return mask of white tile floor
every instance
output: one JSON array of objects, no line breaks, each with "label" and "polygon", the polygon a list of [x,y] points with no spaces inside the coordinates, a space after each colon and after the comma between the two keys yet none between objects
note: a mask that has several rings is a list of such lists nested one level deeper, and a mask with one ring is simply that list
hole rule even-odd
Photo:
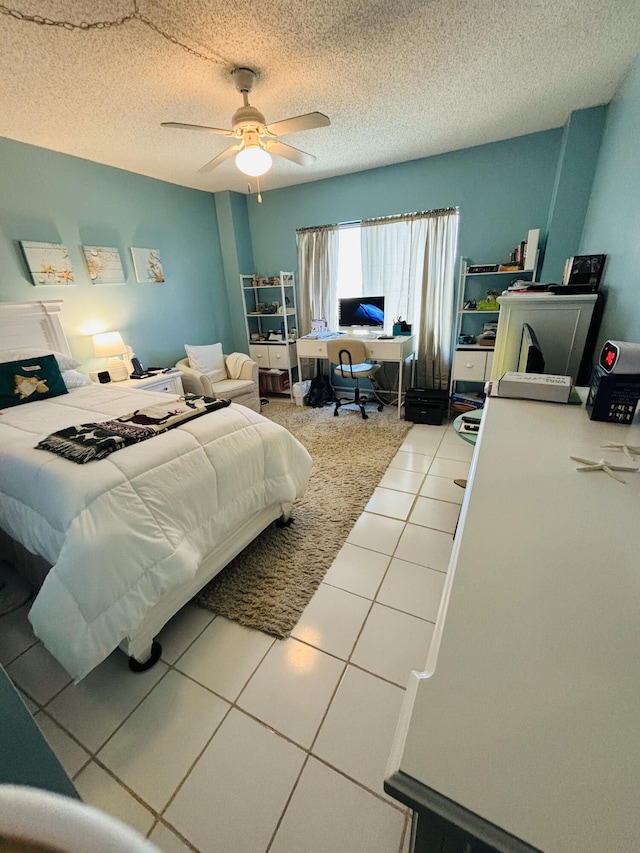
[{"label": "white tile floor", "polygon": [[410,671],[424,666],[442,591],[462,492],[451,480],[466,476],[473,450],[446,426],[414,425],[290,638],[281,642],[189,604],[162,632],[163,659],[149,672],[133,676],[119,650],[76,686],[31,634],[25,607],[0,619],[0,661],[21,691],[38,724],[84,800],[112,813],[149,837],[165,853],[346,853],[402,853],[408,849],[408,812],[384,793],[382,786],[389,749]]}]

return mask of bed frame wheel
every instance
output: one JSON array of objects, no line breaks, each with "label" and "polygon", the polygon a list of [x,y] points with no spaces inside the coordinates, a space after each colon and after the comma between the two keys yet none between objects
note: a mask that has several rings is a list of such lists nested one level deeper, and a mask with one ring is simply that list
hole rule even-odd
[{"label": "bed frame wheel", "polygon": [[151,647],[151,653],[147,661],[141,662],[132,656],[129,657],[129,666],[130,670],[136,673],[144,672],[154,666],[161,656],[162,650],[161,644],[154,640]]},{"label": "bed frame wheel", "polygon": [[275,523],[278,528],[288,527],[292,524],[294,520],[291,516],[287,517],[282,516],[276,520]]}]

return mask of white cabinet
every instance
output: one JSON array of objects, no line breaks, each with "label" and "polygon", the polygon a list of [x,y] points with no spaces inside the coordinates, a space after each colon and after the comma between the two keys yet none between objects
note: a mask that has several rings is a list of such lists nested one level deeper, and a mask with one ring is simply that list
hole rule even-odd
[{"label": "white cabinet", "polygon": [[520,351],[523,323],[529,324],[534,331],[545,361],[545,373],[571,376],[576,381],[597,298],[597,294],[567,295],[541,293],[502,295],[498,300],[501,307],[491,379],[497,379],[507,371],[516,370]]},{"label": "white cabinet", "polygon": [[[240,280],[245,316],[245,323],[250,356],[258,364],[261,371],[261,392],[274,388],[285,389],[292,398],[294,378],[294,373],[297,369],[296,341],[298,328],[295,281],[293,273],[281,271],[277,276],[263,277],[253,274],[240,274]],[[273,380],[275,370],[282,371],[282,382],[278,383]],[[264,376],[264,371],[269,371],[270,377]]]},{"label": "white cabinet", "polygon": [[296,343],[280,344],[257,343],[249,345],[249,355],[261,368],[278,369],[283,369],[287,370],[293,367],[297,364]]},{"label": "white cabinet", "polygon": [[478,349],[473,350],[457,349],[454,355],[452,374],[452,378],[454,382],[459,381],[484,382],[490,378],[494,352],[493,350],[485,351]]}]

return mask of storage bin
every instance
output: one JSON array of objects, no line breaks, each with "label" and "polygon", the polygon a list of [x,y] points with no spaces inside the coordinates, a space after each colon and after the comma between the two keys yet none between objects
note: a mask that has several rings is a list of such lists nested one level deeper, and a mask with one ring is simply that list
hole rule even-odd
[{"label": "storage bin", "polygon": [[289,377],[287,371],[275,369],[259,369],[259,387],[261,395],[276,394],[284,394],[289,392]]}]

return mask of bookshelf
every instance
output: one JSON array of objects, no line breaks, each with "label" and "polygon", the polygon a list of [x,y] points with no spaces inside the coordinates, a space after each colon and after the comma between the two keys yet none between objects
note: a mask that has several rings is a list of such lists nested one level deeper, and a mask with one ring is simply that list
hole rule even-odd
[{"label": "bookshelf", "polygon": [[[450,381],[450,408],[454,413],[481,406],[484,399],[483,385],[491,376],[500,307],[496,298],[515,280],[535,281],[539,255],[538,246],[540,229],[529,230],[527,241],[522,241],[514,250],[508,260],[503,263],[472,264],[464,255],[460,259],[454,331],[454,353]],[[493,342],[484,333],[494,330]],[[489,299],[488,292],[495,293],[495,299]]]},{"label": "bookshelf", "polygon": [[260,394],[288,394],[293,400],[293,387],[297,363],[296,343],[298,326],[295,281],[293,272],[280,271],[277,276],[261,277],[254,274],[240,274],[240,282],[243,300],[249,355],[259,366]]}]

